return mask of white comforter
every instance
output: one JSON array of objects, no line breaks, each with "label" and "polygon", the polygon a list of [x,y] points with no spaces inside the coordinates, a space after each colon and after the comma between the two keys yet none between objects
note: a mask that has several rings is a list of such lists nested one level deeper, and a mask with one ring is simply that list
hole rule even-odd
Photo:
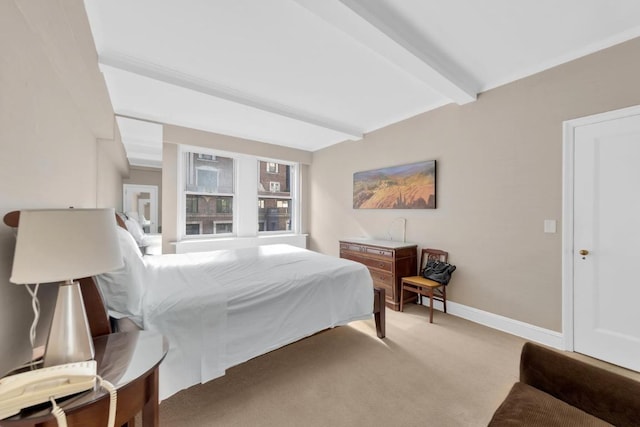
[{"label": "white comforter", "polygon": [[164,399],[182,389],[224,375],[225,369],[325,329],[372,316],[373,292],[371,276],[364,265],[287,245],[270,245],[253,248],[196,253],[145,257],[147,288],[143,297],[142,318],[144,329],[155,330],[165,335],[170,341],[170,349],[160,368],[160,398]]}]

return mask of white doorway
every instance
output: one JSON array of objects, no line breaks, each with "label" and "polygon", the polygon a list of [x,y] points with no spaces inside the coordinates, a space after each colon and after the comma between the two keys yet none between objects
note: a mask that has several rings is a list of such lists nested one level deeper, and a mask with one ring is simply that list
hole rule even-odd
[{"label": "white doorway", "polygon": [[129,217],[138,221],[145,232],[146,233],[156,234],[158,231],[158,187],[153,185],[123,184],[123,209],[125,214]]},{"label": "white doorway", "polygon": [[584,354],[640,372],[640,311],[637,307],[640,296],[638,269],[640,263],[640,168],[640,106],[569,121],[564,123],[564,166],[563,305],[563,329],[566,349]]}]

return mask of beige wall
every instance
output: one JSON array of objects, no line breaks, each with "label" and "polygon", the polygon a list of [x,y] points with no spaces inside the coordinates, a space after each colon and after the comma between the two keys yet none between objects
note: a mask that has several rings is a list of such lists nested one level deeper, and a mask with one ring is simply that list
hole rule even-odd
[{"label": "beige wall", "polygon": [[178,204],[177,193],[177,175],[178,145],[164,142],[163,147],[162,200],[163,223],[162,238],[162,253],[175,253],[175,247],[170,244],[176,240],[177,232],[177,208]]},{"label": "beige wall", "polygon": [[163,198],[162,210],[164,215],[163,232],[163,253],[175,253],[175,248],[169,243],[176,241],[178,233],[177,224],[177,177],[178,145],[182,144],[250,155],[294,162],[298,162],[302,165],[300,173],[302,187],[301,208],[303,215],[301,219],[301,232],[306,233],[308,229],[310,211],[309,200],[305,195],[309,185],[309,163],[311,163],[312,154],[306,151],[228,136],[187,128],[170,125],[164,125],[163,130]]},{"label": "beige wall", "polygon": [[[162,169],[160,168],[145,167],[139,166],[130,166],[129,171],[129,176],[123,179],[123,184],[145,185],[158,186],[158,225],[162,227],[162,211],[163,213],[162,205],[163,201],[162,194]],[[119,203],[122,204],[122,199]]]},{"label": "beige wall", "polygon": [[[407,240],[418,243],[420,247],[434,247],[450,251],[450,260],[459,267],[447,292],[452,301],[556,331],[561,331],[562,121],[640,103],[640,38],[620,45],[482,94],[476,102],[462,106],[450,105],[368,134],[363,140],[336,145],[314,153],[311,171],[311,248],[337,256],[339,238],[351,236],[385,237],[394,218],[407,218]],[[437,210],[352,210],[352,181],[354,172],[430,159],[437,160]],[[543,234],[544,219],[558,220],[558,233]]]},{"label": "beige wall", "polygon": [[97,196],[96,207],[113,207],[118,211],[122,210],[123,199],[122,192],[123,176],[129,175],[129,164],[126,156],[126,152],[121,140],[120,134],[114,120],[114,139],[97,139],[98,152],[97,165]]},{"label": "beige wall", "polygon": [[[11,210],[27,208],[50,208],[112,206],[116,194],[118,159],[110,155],[118,151],[107,145],[97,144],[98,137],[114,144],[114,122],[113,113],[102,76],[98,70],[95,50],[82,1],[49,2],[13,1],[0,1],[0,216]],[[32,318],[30,299],[25,289],[9,282],[13,250],[15,243],[13,231],[2,224],[0,228],[0,367],[0,375],[24,361],[29,354],[28,331]],[[47,337],[42,333],[47,324],[51,296],[55,294],[55,285],[41,287],[41,301],[45,312],[40,322],[39,343]]]},{"label": "beige wall", "polygon": [[164,142],[204,147],[245,154],[295,162],[299,162],[303,164],[310,164],[312,159],[312,154],[307,151],[301,150],[224,135],[171,125],[163,125],[163,136]]}]

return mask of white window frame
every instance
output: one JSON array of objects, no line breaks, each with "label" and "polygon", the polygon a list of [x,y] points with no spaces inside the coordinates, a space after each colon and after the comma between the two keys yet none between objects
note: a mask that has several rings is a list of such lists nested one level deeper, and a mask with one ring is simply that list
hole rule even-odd
[{"label": "white window frame", "polygon": [[[261,157],[203,147],[184,145],[180,145],[178,151],[179,160],[177,170],[177,191],[178,209],[177,222],[177,240],[213,240],[221,238],[231,238],[258,237],[268,235],[286,235],[299,234],[301,223],[300,198],[300,163],[277,159]],[[201,154],[232,158],[234,162],[233,207],[233,233],[195,235],[186,235],[186,194],[204,194],[197,192],[187,192],[185,188],[184,153],[193,152]],[[258,231],[259,224],[258,207],[257,199],[270,197],[258,194],[259,178],[259,161],[289,165],[291,173],[290,203],[291,215],[291,229],[279,231]],[[274,195],[270,198],[284,198]]]},{"label": "white window frame", "polygon": [[[256,191],[256,199],[265,198],[270,198],[281,199],[285,198],[290,200],[289,208],[291,212],[291,230],[261,231],[257,231],[258,236],[268,235],[289,234],[299,234],[301,221],[300,204],[300,168],[298,163],[288,161],[264,158],[256,158],[256,169],[258,176],[256,179],[256,190],[259,186],[259,162],[273,163],[286,165],[290,166],[291,180],[290,197],[285,197],[271,194],[267,195],[261,195]],[[257,219],[255,223],[256,230],[259,230],[259,224]],[[256,202],[256,215],[258,215],[258,205]],[[270,183],[269,193],[273,193]]]},{"label": "white window frame", "polygon": [[[236,236],[236,225],[238,222],[238,215],[236,207],[236,202],[238,198],[237,190],[238,168],[237,156],[232,153],[227,153],[213,150],[203,147],[180,145],[178,152],[178,166],[177,170],[178,174],[178,213],[177,217],[178,223],[178,235],[180,240],[192,240],[218,238],[227,238]],[[211,193],[185,190],[186,184],[184,158],[186,153],[196,153],[199,155],[212,155],[214,160],[218,156],[225,157],[233,159],[233,193],[231,193],[233,200],[232,226],[233,232],[227,233],[198,234],[190,235],[186,234],[186,196],[190,194],[197,195],[226,196],[231,195],[227,193]],[[202,231],[202,222],[200,222],[200,228]],[[196,185],[197,183],[197,172],[196,174]],[[214,223],[214,232],[215,230],[215,221]],[[189,223],[196,223],[192,221]]]}]

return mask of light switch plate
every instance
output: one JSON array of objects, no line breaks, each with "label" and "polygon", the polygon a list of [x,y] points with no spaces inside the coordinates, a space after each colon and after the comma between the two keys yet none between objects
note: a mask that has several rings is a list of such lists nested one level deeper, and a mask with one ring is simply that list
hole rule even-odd
[{"label": "light switch plate", "polygon": [[547,233],[556,233],[557,228],[556,224],[556,220],[544,220],[544,232]]}]

